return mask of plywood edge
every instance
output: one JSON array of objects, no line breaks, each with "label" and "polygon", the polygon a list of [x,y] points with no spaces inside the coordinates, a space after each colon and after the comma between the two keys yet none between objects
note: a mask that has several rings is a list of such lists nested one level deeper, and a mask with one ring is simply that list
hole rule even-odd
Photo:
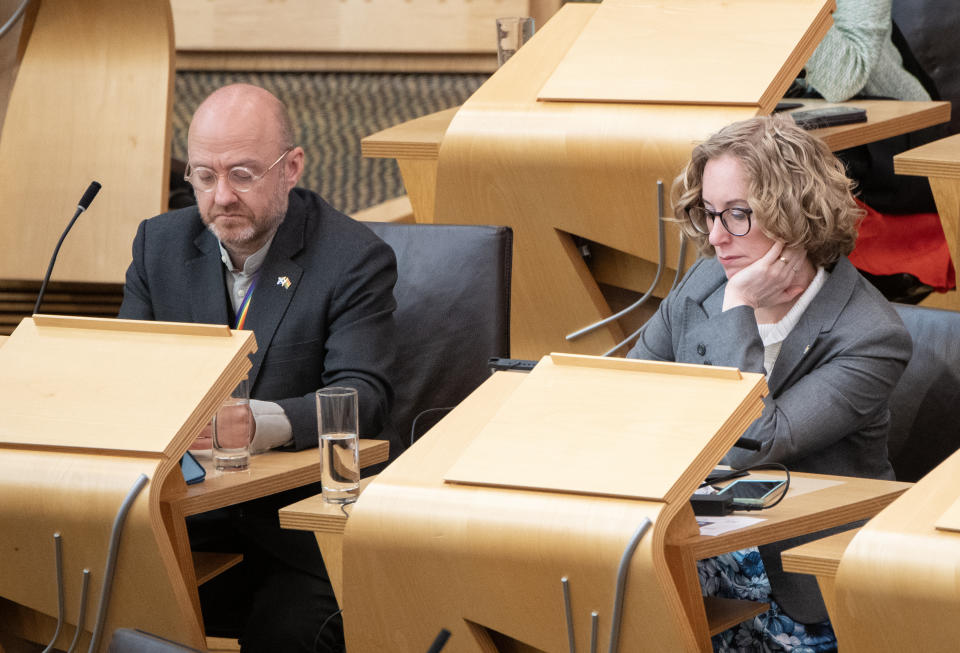
[{"label": "plywood edge", "polygon": [[765,116],[772,113],[774,108],[797,76],[833,24],[832,14],[836,9],[836,0],[832,0],[823,5],[814,20],[805,32],[797,46],[781,67],[774,79],[761,96],[759,103],[761,111]]},{"label": "plywood edge", "polygon": [[[823,140],[833,152],[870,143],[945,122],[950,119],[950,102],[929,102],[927,107],[905,116],[898,116],[876,119],[872,116],[870,106],[865,102],[854,101],[848,104],[853,107],[863,103],[867,111],[868,121],[862,128],[854,129],[849,126],[828,127],[812,130],[812,133]],[[888,100],[872,102],[897,102]]]},{"label": "plywood edge", "polygon": [[191,335],[217,337],[231,337],[232,330],[226,325],[135,320],[108,318],[100,318],[35,314],[30,318],[36,326],[43,327],[117,331],[179,335]]},{"label": "plywood edge", "polygon": [[414,211],[408,195],[402,195],[353,213],[351,217],[358,221],[369,222],[414,223]]},{"label": "plywood edge", "polygon": [[239,553],[205,552],[197,551],[192,551],[192,557],[198,586],[203,584],[239,564],[243,559],[243,555]]},{"label": "plywood edge", "polygon": [[708,366],[692,364],[594,356],[577,354],[552,353],[548,356],[554,364],[585,367],[665,374],[676,374],[700,377],[734,380],[740,380],[744,378],[738,368],[715,366]]},{"label": "plywood edge", "polygon": [[365,158],[405,158],[435,160],[439,157],[440,147],[449,125],[461,107],[457,106],[416,118],[369,135],[361,139],[361,153]]},{"label": "plywood edge", "polygon": [[712,636],[767,611],[770,607],[768,603],[708,596],[704,596],[703,599],[707,617],[709,633]]},{"label": "plywood edge", "polygon": [[960,497],[958,497],[943,513],[934,523],[936,529],[941,531],[960,532]]},{"label": "plywood edge", "polygon": [[860,529],[852,529],[826,537],[821,538],[787,550],[781,553],[782,564],[784,571],[832,577],[836,575],[843,553]]}]

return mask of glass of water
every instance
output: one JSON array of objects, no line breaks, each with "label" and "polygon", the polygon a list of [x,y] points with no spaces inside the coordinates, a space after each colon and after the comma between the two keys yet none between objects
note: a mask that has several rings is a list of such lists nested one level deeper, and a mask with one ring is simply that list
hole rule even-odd
[{"label": "glass of water", "polygon": [[255,421],[249,405],[248,381],[245,379],[238,384],[229,397],[225,399],[212,420],[212,445],[215,468],[219,471],[242,471],[248,469],[250,456],[249,449],[255,430]]},{"label": "glass of water", "polygon": [[360,473],[358,447],[358,398],[356,389],[343,387],[327,387],[316,391],[317,415],[322,468],[321,475],[322,495],[325,502],[344,504],[356,501],[359,491]]},{"label": "glass of water", "polygon": [[497,39],[498,66],[501,66],[516,53],[518,49],[532,37],[534,32],[534,18],[524,16],[522,17],[504,17],[496,19]]}]

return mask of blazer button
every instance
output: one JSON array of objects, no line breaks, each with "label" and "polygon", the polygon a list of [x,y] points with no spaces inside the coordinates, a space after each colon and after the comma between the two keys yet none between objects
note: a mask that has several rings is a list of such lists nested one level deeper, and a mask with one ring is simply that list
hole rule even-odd
[{"label": "blazer button", "polygon": [[706,365],[712,365],[712,362],[709,360],[704,360],[703,364]]},{"label": "blazer button", "polygon": [[698,355],[703,356],[706,352],[706,348],[704,344],[701,343],[697,345],[697,351]]}]

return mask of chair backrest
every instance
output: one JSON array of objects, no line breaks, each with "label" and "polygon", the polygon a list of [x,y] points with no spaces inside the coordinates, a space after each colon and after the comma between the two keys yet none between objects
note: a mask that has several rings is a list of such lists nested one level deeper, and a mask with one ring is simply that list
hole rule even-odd
[{"label": "chair backrest", "polygon": [[[395,250],[398,266],[398,280],[395,290],[397,305],[398,351],[394,374],[395,399],[392,421],[403,443],[410,444],[412,422],[423,410],[455,406],[489,377],[488,358],[509,355],[511,261],[512,257],[512,230],[506,227],[459,225],[364,223]],[[442,413],[423,416],[417,423],[417,437],[441,417]]]},{"label": "chair backrest", "polygon": [[888,444],[890,458],[898,480],[916,482],[960,447],[960,313],[896,303],[895,307],[913,339],[913,355],[890,398],[891,425]]},{"label": "chair backrest", "polygon": [[[960,43],[955,37],[960,27],[960,13],[956,9],[956,0],[892,0],[892,17],[902,34],[917,62],[933,81],[942,100],[949,100],[955,103],[960,99]],[[944,135],[948,135],[960,132],[960,115],[955,111]]]}]

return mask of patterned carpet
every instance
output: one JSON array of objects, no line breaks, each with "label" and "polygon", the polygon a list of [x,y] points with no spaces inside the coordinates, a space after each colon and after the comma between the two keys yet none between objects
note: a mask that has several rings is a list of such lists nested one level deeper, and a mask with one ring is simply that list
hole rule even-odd
[{"label": "patterned carpet", "polygon": [[306,168],[300,185],[318,192],[334,206],[349,214],[405,193],[396,162],[385,159],[364,159],[360,152],[360,138],[409,119],[461,104],[488,78],[482,74],[320,73],[214,73],[180,72],[176,76],[173,115],[172,156],[185,161],[187,130],[193,111],[210,92],[223,85],[239,82],[251,83],[268,89],[286,103],[295,125],[298,142],[306,150]]}]

